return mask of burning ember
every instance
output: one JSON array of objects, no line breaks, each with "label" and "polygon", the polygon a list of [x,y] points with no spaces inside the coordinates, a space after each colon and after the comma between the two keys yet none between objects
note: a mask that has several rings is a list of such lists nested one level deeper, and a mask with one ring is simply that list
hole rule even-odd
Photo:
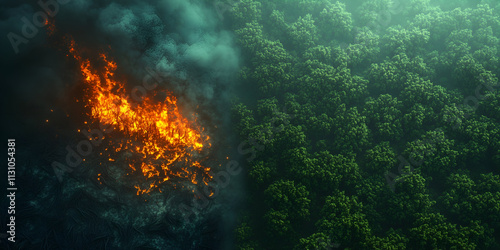
[{"label": "burning ember", "polygon": [[[111,125],[114,130],[106,139],[107,145],[104,151],[107,155],[108,160],[114,162],[122,162],[130,167],[131,172],[142,176],[135,187],[138,195],[152,191],[162,182],[171,181],[174,187],[176,182],[187,180],[194,184],[203,183],[207,185],[212,178],[209,173],[210,168],[202,166],[199,159],[202,158],[202,152],[211,146],[208,136],[203,135],[203,129],[196,124],[196,120],[191,122],[180,113],[176,97],[168,91],[152,91],[151,97],[144,97],[142,101],[134,103],[127,94],[126,83],[115,79],[117,64],[104,53],[100,53],[98,59],[92,60],[83,57],[73,39],[69,39],[69,53],[78,63],[86,85],[84,102],[89,111],[88,115],[93,121]],[[163,101],[156,101],[161,95],[165,96]]]}]

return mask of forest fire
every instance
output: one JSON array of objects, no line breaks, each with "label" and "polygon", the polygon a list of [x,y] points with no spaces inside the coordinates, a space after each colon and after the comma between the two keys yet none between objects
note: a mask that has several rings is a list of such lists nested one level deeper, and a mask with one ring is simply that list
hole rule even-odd
[{"label": "forest fire", "polygon": [[[149,192],[158,187],[160,183],[171,180],[175,188],[175,182],[187,180],[193,184],[203,183],[207,185],[212,178],[209,172],[210,168],[202,166],[200,159],[203,151],[211,146],[208,136],[203,135],[203,129],[196,124],[196,120],[192,122],[182,115],[179,109],[176,96],[167,91],[152,91],[151,97],[145,96],[140,102],[134,103],[127,92],[126,83],[115,79],[115,72],[118,67],[116,62],[111,59],[104,53],[99,53],[98,59],[91,60],[83,57],[73,39],[69,39],[69,54],[77,61],[86,84],[84,101],[86,107],[89,111],[88,115],[93,121],[111,125],[114,131],[107,140],[105,151],[107,155],[105,159],[115,163],[119,161],[129,166],[131,171],[143,177],[135,186],[138,195]],[[163,96],[164,101],[158,101],[158,97]]]}]

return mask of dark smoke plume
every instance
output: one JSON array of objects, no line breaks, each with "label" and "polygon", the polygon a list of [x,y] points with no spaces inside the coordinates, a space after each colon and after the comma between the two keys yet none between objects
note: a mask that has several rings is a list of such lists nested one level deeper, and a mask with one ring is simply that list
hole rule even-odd
[{"label": "dark smoke plume", "polygon": [[[218,126],[219,132],[214,132],[215,144],[227,132],[219,129],[228,125],[228,108],[240,62],[239,52],[233,41],[232,34],[224,29],[213,6],[202,1],[168,0],[145,1],[135,0],[112,1],[66,0],[18,1],[9,0],[0,2],[0,48],[1,52],[0,69],[2,80],[2,139],[15,138],[19,145],[17,171],[19,185],[24,191],[18,193],[18,231],[16,246],[27,249],[55,248],[70,249],[135,249],[139,248],[162,249],[221,249],[229,246],[224,219],[230,207],[219,197],[191,217],[189,222],[184,220],[183,211],[179,211],[178,204],[186,201],[180,195],[159,193],[146,197],[137,197],[133,188],[129,189],[117,180],[124,170],[117,166],[107,166],[102,172],[104,185],[92,178],[100,159],[91,155],[87,161],[59,182],[51,165],[52,161],[64,160],[67,146],[73,147],[84,137],[76,132],[84,118],[82,113],[75,113],[74,101],[81,93],[81,80],[75,64],[70,63],[64,47],[53,40],[54,36],[71,35],[82,48],[108,53],[118,64],[117,74],[126,78],[130,90],[142,85],[145,77],[154,78],[159,84],[158,89],[168,89],[178,97],[180,105],[188,112],[197,112],[201,123],[210,130]],[[44,16],[56,24],[57,34],[50,37],[44,24]],[[6,209],[2,209],[2,222],[6,217]],[[8,203],[2,195],[2,207]]]}]

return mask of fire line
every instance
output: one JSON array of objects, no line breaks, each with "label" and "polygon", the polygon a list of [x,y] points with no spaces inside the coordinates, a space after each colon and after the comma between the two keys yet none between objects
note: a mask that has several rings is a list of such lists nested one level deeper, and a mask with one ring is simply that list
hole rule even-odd
[{"label": "fire line", "polygon": [[[115,72],[118,67],[117,63],[104,53],[99,53],[98,59],[91,60],[82,56],[74,40],[67,37],[70,55],[78,62],[86,87],[84,102],[86,107],[90,110],[88,116],[95,121],[112,125],[117,133],[116,137],[121,137],[127,139],[111,138],[105,151],[109,154],[106,158],[111,162],[117,163],[119,159],[126,163],[132,172],[139,172],[143,179],[140,183],[136,184],[137,195],[148,193],[155,189],[159,189],[159,184],[164,182],[173,180],[177,182],[186,180],[195,185],[199,183],[207,185],[212,178],[209,167],[205,167],[199,162],[203,151],[210,148],[209,136],[203,134],[204,130],[194,121],[190,121],[179,112],[177,99],[171,92],[163,91],[166,97],[161,103],[154,98],[160,95],[160,91],[153,91],[151,98],[146,95],[140,103],[133,103],[126,90],[126,82],[115,79]],[[123,153],[121,159],[119,153]],[[103,65],[99,67],[95,65]]]}]

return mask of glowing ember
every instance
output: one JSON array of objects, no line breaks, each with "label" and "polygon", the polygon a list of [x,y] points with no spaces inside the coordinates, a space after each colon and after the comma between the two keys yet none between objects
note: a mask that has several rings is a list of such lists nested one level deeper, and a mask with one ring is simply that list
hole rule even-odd
[{"label": "glowing ember", "polygon": [[[212,178],[209,173],[210,168],[204,167],[197,159],[203,150],[211,146],[208,142],[209,137],[202,134],[203,130],[183,116],[178,109],[176,97],[166,91],[166,99],[162,102],[154,101],[159,96],[159,92],[152,92],[152,97],[144,97],[142,101],[134,104],[128,94],[124,82],[115,80],[114,73],[118,65],[104,53],[99,54],[99,58],[93,61],[83,57],[77,48],[74,40],[70,39],[70,54],[77,60],[87,86],[85,102],[90,111],[89,116],[96,121],[111,125],[114,129],[113,136],[118,135],[108,141],[109,147],[104,150],[109,154],[106,158],[111,162],[126,161],[132,171],[140,173],[143,178],[136,186],[138,195],[149,192],[158,187],[160,183],[170,180],[187,180],[194,184],[202,182],[206,185]],[[126,153],[120,158],[116,152]],[[99,68],[95,65],[104,65]]]}]

